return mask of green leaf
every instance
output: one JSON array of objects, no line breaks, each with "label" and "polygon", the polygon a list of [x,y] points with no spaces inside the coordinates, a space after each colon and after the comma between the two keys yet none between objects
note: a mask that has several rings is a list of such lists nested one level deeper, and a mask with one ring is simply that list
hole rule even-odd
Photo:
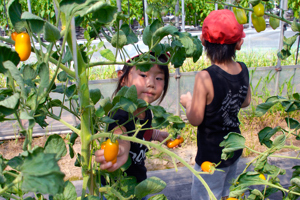
[{"label": "green leaf", "polygon": [[13,78],[17,83],[21,89],[21,96],[25,99],[27,99],[26,94],[25,85],[22,77],[20,72],[17,68],[12,62],[8,60],[8,61],[3,62],[3,64],[4,68],[8,69],[10,73]]},{"label": "green leaf", "polygon": [[138,64],[140,65],[136,65],[136,69],[141,70],[139,71],[146,72],[150,70],[150,68],[154,65],[150,64],[140,64],[142,65]]},{"label": "green leaf", "polygon": [[100,200],[100,198],[96,196],[89,195],[85,197],[84,196],[83,200]]},{"label": "green leaf", "polygon": [[137,90],[135,85],[132,85],[126,92],[124,96],[126,98],[135,103],[137,103],[138,96],[137,95]]},{"label": "green leaf", "polygon": [[224,137],[224,140],[220,143],[220,147],[224,147],[222,151],[221,159],[226,160],[235,152],[233,151],[239,150],[245,148],[245,139],[241,134],[232,132],[228,134]]},{"label": "green leaf", "polygon": [[104,114],[105,116],[105,112],[103,108],[103,107],[100,106],[97,110],[96,109],[95,115],[100,118],[101,116],[102,118]]},{"label": "green leaf", "polygon": [[20,119],[29,120],[34,119],[32,115],[31,117],[26,111],[22,112],[21,111],[20,118]]},{"label": "green leaf", "polygon": [[274,134],[281,130],[281,128],[282,127],[278,126],[273,129],[270,127],[266,127],[259,132],[258,134],[259,140],[261,144],[265,144],[266,146],[270,148],[271,147],[273,143],[270,139]]},{"label": "green leaf", "polygon": [[78,7],[82,4],[84,4],[85,0],[62,0],[59,4],[60,10],[66,14],[66,17],[70,17],[69,18],[73,17],[73,16],[75,12],[77,7]]},{"label": "green leaf", "polygon": [[178,40],[181,42],[185,49],[186,57],[193,57],[194,53],[195,52],[197,51],[197,47],[194,43],[194,39],[191,35],[190,33],[186,32],[177,32],[176,35],[178,35]]},{"label": "green leaf", "polygon": [[107,115],[109,111],[110,111],[113,106],[113,104],[111,102],[110,98],[108,97],[105,98],[100,100],[99,103],[100,106],[103,107],[104,110],[106,115]]},{"label": "green leaf", "polygon": [[154,196],[153,196],[148,199],[149,200],[167,200],[167,197],[163,194],[159,194]]},{"label": "green leaf", "polygon": [[124,32],[127,38],[127,44],[133,44],[138,42],[139,41],[138,38],[129,26],[128,24],[123,23],[120,29]]},{"label": "green leaf", "polygon": [[23,162],[23,160],[21,156],[15,156],[14,158],[10,159],[7,163],[9,166],[18,171],[20,170],[20,166],[22,166]]},{"label": "green leaf", "polygon": [[296,17],[293,21],[292,25],[291,26],[292,31],[296,32],[300,32],[300,24],[297,22]]},{"label": "green leaf", "polygon": [[260,3],[261,0],[249,0],[249,2],[253,7]]},{"label": "green leaf", "polygon": [[294,99],[299,101],[300,99],[300,94],[298,93],[294,93],[293,96]]},{"label": "green leaf", "polygon": [[100,89],[96,88],[94,89],[90,89],[89,91],[90,97],[92,101],[94,104],[94,105],[101,99],[102,95]]},{"label": "green leaf", "polygon": [[66,53],[65,53],[61,62],[64,63],[69,62],[73,60],[72,52],[71,52],[69,47],[66,48]]},{"label": "green leaf", "polygon": [[[14,110],[15,108],[16,110],[16,107],[19,101],[20,96],[19,93],[16,93],[11,96],[2,101],[0,101],[0,106],[2,106],[6,108]],[[1,110],[0,110],[1,112],[3,111]]]},{"label": "green leaf", "polygon": [[183,64],[186,58],[185,50],[182,46],[181,48],[178,48],[175,52],[174,56],[172,58],[171,62],[174,66],[176,68],[181,67]]},{"label": "green leaf", "polygon": [[256,108],[255,112],[255,116],[261,117],[262,116],[272,107],[277,103],[280,101],[278,100],[276,101],[263,103],[258,105]]},{"label": "green leaf", "polygon": [[154,117],[161,117],[165,118],[165,116],[166,110],[161,106],[155,106],[149,105],[149,108],[152,110]]},{"label": "green leaf", "polygon": [[159,28],[163,27],[163,26],[160,20],[157,19],[153,21],[150,25],[150,29],[152,33],[155,33]]},{"label": "green leaf", "polygon": [[36,78],[36,72],[32,66],[30,65],[24,65],[26,66],[22,67],[22,72],[24,81],[30,81]]},{"label": "green leaf", "polygon": [[7,5],[8,14],[11,22],[12,22],[12,23],[14,27],[17,23],[22,21],[21,18],[22,11],[22,7],[18,0],[10,0]]},{"label": "green leaf", "polygon": [[0,43],[0,73],[4,73],[3,74],[8,70],[4,68],[3,63],[6,61],[10,60],[16,66],[18,65],[20,61],[20,57],[19,57],[17,52],[9,46],[3,43]]},{"label": "green leaf", "polygon": [[38,67],[38,73],[40,78],[40,82],[38,92],[39,95],[43,94],[49,86],[50,82],[49,75],[49,69],[46,64],[46,63],[42,62],[44,63],[39,64]]},{"label": "green leaf", "polygon": [[196,63],[202,54],[203,50],[202,42],[201,42],[196,35],[195,37],[194,35],[193,40],[194,45],[195,43],[196,49],[193,54],[193,62]]},{"label": "green leaf", "polygon": [[137,198],[141,198],[147,196],[147,195],[161,192],[166,186],[166,183],[160,179],[156,177],[150,177],[138,184],[135,188],[135,194]]},{"label": "green leaf", "polygon": [[[178,33],[178,29],[176,27],[168,25],[169,26],[160,27],[154,32],[153,37],[154,38],[156,39],[153,42],[153,44],[157,42],[159,39],[159,41],[163,39],[165,36],[170,35],[174,35],[177,31]],[[153,31],[152,28],[151,30]]]},{"label": "green leaf", "polygon": [[70,181],[66,181],[64,184],[64,192],[61,194],[56,194],[53,199],[54,200],[73,200],[77,198],[77,194],[75,186]]},{"label": "green leaf", "polygon": [[106,116],[102,117],[99,119],[101,122],[109,124],[114,122],[117,120],[114,120],[108,117],[109,116]]},{"label": "green leaf", "polygon": [[26,20],[29,24],[31,29],[33,32],[34,33],[39,34],[43,33],[43,29],[45,22],[43,19],[29,12],[24,12],[23,14],[22,12],[21,18],[22,20]]},{"label": "green leaf", "polygon": [[86,13],[93,13],[92,18],[96,20],[97,20],[98,24],[99,23],[107,24],[113,21],[114,17],[114,16],[117,12],[117,7],[111,6],[111,5],[107,3],[102,1],[97,1],[99,2],[89,8]]},{"label": "green leaf", "polygon": [[58,160],[62,157],[66,155],[67,153],[66,145],[64,141],[61,136],[60,136],[56,134],[52,134],[54,135],[50,135],[47,140],[44,147],[44,153],[55,154],[56,156],[54,157]]},{"label": "green leaf", "polygon": [[150,104],[149,103],[141,99],[137,99],[138,108],[141,108],[146,107]]},{"label": "green leaf", "polygon": [[127,38],[125,34],[121,29],[119,32],[114,33],[114,34],[111,41],[112,46],[116,48],[121,48],[125,45],[127,44]]},{"label": "green leaf", "polygon": [[300,178],[299,177],[295,177],[290,180],[291,185],[295,186],[300,187]]},{"label": "green leaf", "polygon": [[118,103],[121,108],[126,111],[130,113],[133,113],[137,108],[137,104],[136,104],[130,100],[124,97],[120,97],[120,102]]},{"label": "green leaf", "polygon": [[44,39],[49,42],[53,42],[53,43],[57,41],[61,38],[60,31],[56,28],[58,27],[56,27],[51,24],[47,22],[46,21],[44,28]]},{"label": "green leaf", "polygon": [[115,56],[110,49],[105,49],[100,51],[101,56],[105,58],[110,61],[115,61]]},{"label": "green leaf", "polygon": [[151,31],[150,26],[148,26],[144,29],[143,34],[143,35],[142,39],[144,44],[150,47],[149,48],[149,50],[152,46],[151,45],[152,39],[152,35],[153,33]]},{"label": "green leaf", "polygon": [[238,181],[240,186],[241,184],[244,187],[256,185],[264,185],[268,182],[267,181],[260,178],[259,176],[260,174],[256,172],[254,172],[248,171],[248,172],[240,174],[237,181]]},{"label": "green leaf", "polygon": [[19,170],[22,174],[23,183],[22,184],[22,190],[25,192],[38,192],[38,193],[55,195],[58,193],[62,193],[63,191],[64,183],[63,179],[65,175],[61,172],[54,154],[45,154],[41,151],[37,151],[29,154],[24,160],[24,162]]},{"label": "green leaf", "polygon": [[273,142],[273,145],[272,146],[276,148],[278,150],[282,149],[284,147],[286,139],[286,136],[283,134],[284,135],[280,135],[275,138]]},{"label": "green leaf", "polygon": [[61,82],[66,82],[68,77],[67,73],[65,71],[61,71],[57,76],[57,79]]}]

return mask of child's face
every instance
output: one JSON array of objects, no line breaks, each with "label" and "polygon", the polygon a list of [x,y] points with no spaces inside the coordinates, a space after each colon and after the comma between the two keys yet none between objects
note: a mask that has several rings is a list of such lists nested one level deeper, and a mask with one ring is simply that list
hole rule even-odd
[{"label": "child's face", "polygon": [[137,90],[137,94],[139,99],[142,99],[149,103],[151,103],[158,99],[161,95],[163,91],[164,87],[165,76],[163,70],[162,70],[156,65],[154,65],[149,71],[145,72],[138,70],[134,67],[130,70],[127,81],[124,84],[129,87],[133,85],[135,85]]}]

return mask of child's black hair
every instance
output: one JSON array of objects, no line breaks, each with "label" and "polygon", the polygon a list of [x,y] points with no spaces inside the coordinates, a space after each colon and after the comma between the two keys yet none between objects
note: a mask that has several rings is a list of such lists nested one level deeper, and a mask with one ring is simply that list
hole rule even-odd
[{"label": "child's black hair", "polygon": [[[160,98],[158,103],[160,104],[164,98],[167,92],[169,83],[169,70],[168,65],[158,65],[158,66],[164,73],[165,78],[164,79],[164,87],[163,92]],[[122,84],[123,81],[127,81],[130,70],[135,66],[132,66],[124,65],[123,70],[122,68],[123,73],[121,77],[119,79],[117,85],[117,87],[112,96],[115,96],[119,90],[123,87]],[[161,54],[158,58],[159,61],[165,63],[168,61],[169,57],[165,54]],[[155,52],[151,52],[149,53],[153,56],[155,56]],[[136,59],[140,56],[137,56],[133,58]],[[156,61],[152,59],[150,59],[153,61]]]},{"label": "child's black hair", "polygon": [[229,44],[221,44],[211,43],[205,40],[205,50],[208,57],[211,61],[213,63],[225,63],[231,61],[231,60],[236,58],[235,51],[236,53],[236,49],[235,48],[237,43]]}]

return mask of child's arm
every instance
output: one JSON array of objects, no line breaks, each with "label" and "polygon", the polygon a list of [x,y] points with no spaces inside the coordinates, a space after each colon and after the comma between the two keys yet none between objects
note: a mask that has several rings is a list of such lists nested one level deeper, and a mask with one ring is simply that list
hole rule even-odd
[{"label": "child's arm", "polygon": [[193,97],[189,91],[187,94],[181,95],[180,102],[186,109],[186,114],[187,118],[189,121],[193,126],[197,126],[201,124],[203,120],[205,108],[207,101],[209,91],[213,91],[213,88],[211,79],[207,71],[202,71],[198,72],[195,78],[194,88],[193,93]]},{"label": "child's arm", "polygon": [[[111,163],[113,162],[106,162],[105,158],[104,157],[104,150],[97,150],[95,153],[95,161],[101,164],[100,166],[101,170],[105,170],[105,169],[110,172],[112,172],[116,170],[126,163],[127,159],[128,159],[130,147],[130,141],[118,140],[119,144],[119,150],[117,158],[117,162],[114,164]],[[114,133],[117,134],[121,134],[124,132],[126,132],[126,128],[125,127],[121,127],[121,128],[115,130]]]},{"label": "child's arm", "polygon": [[247,95],[242,105],[241,104],[241,108],[243,108],[249,106],[249,105],[251,101],[251,89],[249,84],[248,89]]}]

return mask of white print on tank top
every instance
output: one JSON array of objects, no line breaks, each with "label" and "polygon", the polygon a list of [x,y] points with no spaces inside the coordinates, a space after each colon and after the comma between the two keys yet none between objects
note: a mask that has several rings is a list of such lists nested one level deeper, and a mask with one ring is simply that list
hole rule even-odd
[{"label": "white print on tank top", "polygon": [[238,127],[240,123],[237,117],[238,113],[245,98],[247,94],[248,88],[248,86],[241,86],[238,93],[233,95],[230,89],[228,93],[222,103],[220,110],[223,114],[222,113],[223,122],[223,126],[222,130],[228,130],[233,127]]},{"label": "white print on tank top", "polygon": [[[146,155],[147,150],[148,152],[148,148],[141,144],[139,144],[140,146],[140,150],[138,154],[134,152],[130,151],[129,152],[132,156],[131,155],[132,160],[134,163],[135,164],[139,163],[140,165],[143,161],[144,159],[145,161]],[[144,137],[143,140],[145,140]]]}]

